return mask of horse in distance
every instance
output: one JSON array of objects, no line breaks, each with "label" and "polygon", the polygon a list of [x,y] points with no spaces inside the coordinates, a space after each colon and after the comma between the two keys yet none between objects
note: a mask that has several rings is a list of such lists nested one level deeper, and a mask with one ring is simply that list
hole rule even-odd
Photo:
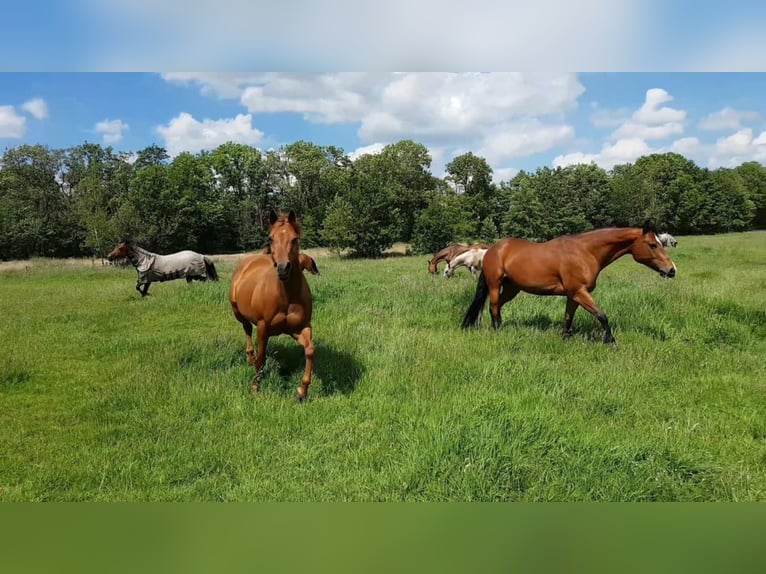
[{"label": "horse in distance", "polygon": [[676,267],[663,248],[653,224],[646,222],[642,228],[611,228],[595,230],[575,235],[558,237],[543,243],[532,243],[522,239],[508,238],[502,240],[486,251],[474,298],[461,323],[464,329],[476,325],[488,296],[493,327],[496,331],[501,326],[501,307],[523,291],[537,295],[555,295],[567,297],[563,334],[566,339],[572,335],[572,322],[577,308],[581,306],[598,319],[604,330],[604,343],[615,343],[607,316],[591,296],[601,270],[624,255],[631,254],[634,260],[656,271],[663,277],[675,277]]},{"label": "horse in distance", "polygon": [[[306,399],[312,375],[314,351],[311,322],[312,314],[312,298],[310,288],[303,274],[303,266],[299,252],[301,228],[293,211],[286,216],[278,216],[272,212],[270,218],[269,253],[259,253],[242,258],[238,263],[233,274],[229,298],[234,317],[241,323],[246,335],[246,351],[248,363],[254,364],[255,372],[251,385],[252,393],[259,392],[268,338],[287,333],[303,347],[306,363],[300,386],[296,390],[295,397],[300,403]],[[252,335],[254,325],[256,329],[257,353],[253,346]]]},{"label": "horse in distance", "polygon": [[189,283],[193,280],[205,281],[209,278],[214,281],[218,281],[218,275],[213,261],[206,256],[193,251],[187,250],[165,255],[156,254],[131,243],[123,239],[107,256],[108,261],[112,261],[122,258],[127,258],[136,269],[138,275],[136,289],[142,297],[146,296],[152,282],[163,282],[183,278]]},{"label": "horse in distance", "polygon": [[482,261],[487,249],[471,249],[454,258],[449,262],[445,268],[444,273],[444,278],[450,278],[453,276],[456,269],[462,266],[467,267],[474,276],[482,269]]},{"label": "horse in distance", "polygon": [[436,253],[429,262],[428,268],[430,274],[435,275],[438,271],[438,264],[443,261],[448,263],[457,256],[471,249],[486,249],[490,247],[490,244],[479,243],[470,246],[461,244],[452,244],[444,248]]},{"label": "horse in distance", "polygon": [[676,239],[672,235],[668,233],[662,233],[658,235],[658,238],[664,247],[671,247],[676,248],[678,243]]}]

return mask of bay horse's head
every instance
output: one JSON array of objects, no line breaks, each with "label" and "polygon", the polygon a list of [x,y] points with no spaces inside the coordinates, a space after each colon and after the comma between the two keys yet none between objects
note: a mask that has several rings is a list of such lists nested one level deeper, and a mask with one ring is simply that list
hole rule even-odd
[{"label": "bay horse's head", "polygon": [[428,261],[428,269],[430,274],[432,274],[432,275],[437,273],[437,266],[433,259]]},{"label": "bay horse's head", "polygon": [[292,269],[300,269],[299,255],[301,228],[293,211],[286,216],[278,216],[273,211],[270,216],[269,250],[280,280],[285,281],[289,278]]},{"label": "bay horse's head", "polygon": [[109,261],[112,261],[116,259],[127,258],[129,256],[131,249],[130,243],[126,240],[121,240],[115,248],[106,256]]},{"label": "bay horse's head", "polygon": [[634,242],[631,248],[631,252],[634,260],[651,268],[659,272],[662,277],[674,277],[676,273],[676,266],[670,258],[664,248],[658,236],[657,231],[653,223],[646,221],[643,226],[641,235]]}]

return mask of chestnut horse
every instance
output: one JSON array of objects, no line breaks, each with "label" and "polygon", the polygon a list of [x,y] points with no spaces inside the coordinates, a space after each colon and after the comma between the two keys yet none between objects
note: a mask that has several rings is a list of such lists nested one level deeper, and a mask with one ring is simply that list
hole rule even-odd
[{"label": "chestnut horse", "polygon": [[452,244],[437,252],[429,262],[428,268],[431,275],[436,274],[438,270],[438,264],[442,261],[448,263],[457,256],[472,249],[487,249],[491,246],[483,243],[479,243],[470,246],[459,244]]},{"label": "chestnut horse", "polygon": [[675,277],[676,267],[663,248],[653,224],[647,221],[642,228],[611,228],[594,230],[576,235],[558,237],[544,243],[531,243],[522,239],[508,238],[501,240],[486,252],[474,299],[464,317],[462,324],[463,329],[476,325],[488,295],[493,327],[497,330],[501,324],[501,307],[522,291],[538,295],[557,295],[567,297],[563,334],[566,339],[572,335],[572,323],[577,307],[581,306],[597,318],[604,328],[604,343],[615,343],[606,315],[598,306],[590,294],[595,289],[597,277],[602,269],[619,258],[630,253],[635,261],[657,271],[664,277]]},{"label": "chestnut horse", "polygon": [[[311,323],[312,311],[312,298],[308,284],[303,274],[299,250],[301,227],[291,210],[288,215],[279,217],[272,212],[270,219],[271,227],[269,233],[270,253],[253,254],[240,260],[233,274],[229,297],[235,318],[242,324],[247,340],[246,350],[248,362],[255,365],[255,374],[250,389],[256,394],[260,389],[260,382],[266,357],[266,348],[269,337],[287,333],[304,347],[306,364],[300,387],[296,390],[296,399],[300,402],[306,399],[311,380],[314,352]],[[252,335],[254,324],[257,331],[257,355],[254,351]]]}]

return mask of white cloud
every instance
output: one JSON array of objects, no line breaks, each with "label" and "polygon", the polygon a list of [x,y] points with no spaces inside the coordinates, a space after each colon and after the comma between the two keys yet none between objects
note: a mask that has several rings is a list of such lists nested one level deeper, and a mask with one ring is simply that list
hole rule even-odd
[{"label": "white cloud", "polygon": [[347,154],[352,161],[364,155],[376,155],[380,153],[387,144],[383,143],[373,143],[373,144],[362,146],[351,152]]},{"label": "white cloud", "polygon": [[570,165],[594,163],[606,169],[610,169],[616,165],[633,162],[640,157],[655,152],[642,138],[629,138],[619,140],[612,144],[608,143],[604,144],[601,151],[597,153],[587,153],[577,152],[556,156],[553,161],[554,167],[565,167]]},{"label": "white cloud", "polygon": [[29,113],[38,120],[46,119],[48,116],[48,110],[46,102],[41,98],[34,98],[22,104],[21,108]]},{"label": "white cloud", "polygon": [[19,138],[23,137],[26,131],[26,118],[18,114],[13,106],[7,105],[0,105],[0,138]]},{"label": "white cloud", "polygon": [[526,156],[545,151],[574,139],[575,132],[573,127],[565,124],[547,125],[535,120],[526,122],[508,125],[498,132],[487,136],[477,154],[486,158],[490,164],[495,164],[504,160],[514,158]]},{"label": "white cloud", "polygon": [[702,142],[697,138],[683,138],[672,143],[668,151],[679,153],[701,165],[713,169],[721,167],[735,167],[747,161],[757,161],[766,164],[766,131],[761,132],[757,137],[751,128],[743,128],[729,135],[718,138],[715,142],[709,143]]},{"label": "white cloud", "polygon": [[510,180],[518,174],[520,170],[516,168],[503,167],[505,168],[498,168],[493,170],[493,180],[495,183],[506,182]]},{"label": "white cloud", "polygon": [[739,129],[742,125],[743,121],[757,120],[761,115],[757,112],[753,111],[737,110],[727,106],[720,110],[705,117],[699,124],[699,129],[710,131],[722,131]]},{"label": "white cloud", "polygon": [[205,94],[234,98],[239,93],[241,103],[252,113],[296,113],[313,123],[336,124],[357,124],[359,137],[365,145],[349,154],[352,158],[382,148],[383,143],[411,137],[427,146],[433,157],[432,172],[437,175],[449,159],[468,149],[477,150],[493,165],[502,165],[510,159],[544,151],[574,138],[574,128],[560,121],[564,114],[575,109],[584,88],[574,74],[506,73],[328,73],[320,74],[286,73],[242,74],[210,73],[176,73],[162,75],[166,81],[183,85],[199,85]]},{"label": "white cloud", "polygon": [[[495,130],[497,125],[522,118],[561,114],[574,108],[584,89],[574,74],[466,73],[354,73],[304,74],[286,73],[265,75],[256,78],[258,84],[242,88],[241,102],[251,113],[291,112],[300,114],[309,121],[317,123],[360,123],[359,135],[363,142],[392,141],[405,137],[414,137],[431,144],[482,137],[485,133]],[[206,90],[231,93],[246,80],[241,78],[186,74],[182,77],[165,75],[169,81],[199,82]]]},{"label": "white cloud", "polygon": [[679,154],[691,159],[697,157],[704,147],[698,138],[694,137],[687,137],[674,141],[670,146],[669,151]]},{"label": "white cloud", "polygon": [[556,156],[553,161],[554,166],[564,166],[582,163],[596,163],[607,170],[620,163],[633,162],[641,156],[661,151],[661,148],[652,148],[646,141],[667,139],[671,136],[682,134],[684,130],[687,111],[663,105],[674,99],[665,89],[653,88],[646,91],[644,103],[627,117],[625,110],[603,110],[598,108],[591,116],[592,123],[598,127],[617,126],[599,152],[589,153],[577,151]]},{"label": "white cloud", "polygon": [[156,126],[156,132],[163,138],[166,149],[171,156],[175,156],[184,151],[195,153],[205,149],[212,149],[222,144],[230,141],[250,145],[256,145],[261,143],[264,133],[252,126],[252,114],[239,114],[234,118],[213,120],[207,118],[200,121],[196,119],[189,113],[183,112],[164,125]]},{"label": "white cloud", "polygon": [[642,139],[646,140],[659,139],[665,139],[671,136],[683,133],[684,129],[684,123],[687,114],[685,110],[677,109],[661,105],[674,99],[666,90],[659,88],[654,88],[647,90],[644,102],[640,108],[633,112],[632,116],[616,129],[611,137],[615,140],[625,139],[629,140]]},{"label": "white cloud", "polygon": [[102,134],[104,143],[109,144],[118,142],[122,139],[124,131],[129,129],[129,125],[119,119],[113,120],[107,120],[99,121],[95,126],[95,131]]}]

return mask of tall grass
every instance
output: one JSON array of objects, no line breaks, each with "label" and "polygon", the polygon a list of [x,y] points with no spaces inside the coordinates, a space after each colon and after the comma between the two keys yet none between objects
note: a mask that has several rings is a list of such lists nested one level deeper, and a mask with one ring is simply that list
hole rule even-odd
[{"label": "tall grass", "polygon": [[261,395],[249,394],[252,367],[246,363],[244,333],[229,311],[227,291],[233,263],[220,263],[221,283],[190,284],[180,281],[154,285],[145,300],[134,289],[133,269],[47,265],[0,273],[0,500],[452,500],[475,501],[594,500],[766,500],[766,295],[766,232],[683,238],[671,255],[679,268],[676,280],[665,280],[626,257],[604,271],[594,296],[609,317],[619,348],[602,345],[599,323],[579,309],[571,341],[561,340],[564,299],[522,295],[504,307],[504,328],[492,333],[486,310],[480,329],[461,332],[459,322],[473,295],[475,280],[463,269],[450,281],[427,275],[426,257],[393,257],[377,261],[319,258],[322,275],[308,277],[314,295],[315,375],[308,403],[296,406],[291,397],[304,365],[302,348],[287,337],[271,339]]}]

